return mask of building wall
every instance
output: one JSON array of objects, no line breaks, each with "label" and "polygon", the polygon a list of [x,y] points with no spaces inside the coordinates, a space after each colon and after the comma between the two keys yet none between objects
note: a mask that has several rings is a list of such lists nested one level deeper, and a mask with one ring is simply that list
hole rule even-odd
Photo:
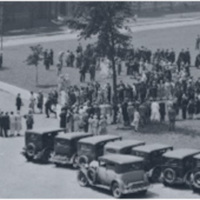
[{"label": "building wall", "polygon": [[3,7],[4,30],[16,29],[21,28],[29,28],[37,26],[41,24],[41,25],[49,21],[53,18],[51,10],[51,3],[49,2],[4,2]]}]

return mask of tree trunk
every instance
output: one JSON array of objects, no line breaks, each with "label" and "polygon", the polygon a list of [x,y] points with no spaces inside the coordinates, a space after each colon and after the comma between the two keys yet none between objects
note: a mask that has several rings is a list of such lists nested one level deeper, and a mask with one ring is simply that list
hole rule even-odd
[{"label": "tree trunk", "polygon": [[39,77],[38,70],[38,66],[36,64],[35,68],[36,66],[36,76],[35,78],[36,84],[37,87],[39,83]]},{"label": "tree trunk", "polygon": [[[115,49],[114,36],[112,30],[111,33],[111,47],[110,45],[111,53],[111,60],[112,64],[113,76],[113,104],[115,108],[118,102],[117,95],[117,75],[116,71],[115,58]],[[114,125],[116,123],[117,115],[116,109],[114,109],[114,116],[113,121]]]}]

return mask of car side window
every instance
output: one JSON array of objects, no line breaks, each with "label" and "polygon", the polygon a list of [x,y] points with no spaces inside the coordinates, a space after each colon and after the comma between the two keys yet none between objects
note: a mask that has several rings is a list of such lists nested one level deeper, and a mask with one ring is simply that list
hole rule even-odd
[{"label": "car side window", "polygon": [[99,162],[99,166],[102,167],[106,167],[106,162],[102,160],[100,161]]},{"label": "car side window", "polygon": [[115,168],[115,164],[113,163],[107,163],[106,166],[107,170],[113,170],[114,172]]}]

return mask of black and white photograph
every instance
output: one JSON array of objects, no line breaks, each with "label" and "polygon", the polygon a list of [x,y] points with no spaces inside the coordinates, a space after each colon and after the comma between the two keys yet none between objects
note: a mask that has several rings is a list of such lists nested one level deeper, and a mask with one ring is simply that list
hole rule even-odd
[{"label": "black and white photograph", "polygon": [[200,199],[200,1],[102,1],[0,1],[0,199],[115,199],[119,198],[140,199]]}]

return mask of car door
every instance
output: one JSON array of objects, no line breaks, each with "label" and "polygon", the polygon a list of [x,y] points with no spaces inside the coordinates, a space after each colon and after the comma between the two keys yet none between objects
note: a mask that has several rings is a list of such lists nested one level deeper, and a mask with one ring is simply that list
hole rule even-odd
[{"label": "car door", "polygon": [[106,164],[106,177],[105,184],[109,186],[111,183],[115,178],[116,173],[115,172],[115,167],[116,169],[115,163],[109,162]]},{"label": "car door", "polygon": [[106,175],[107,177],[106,168],[106,162],[102,160],[100,161],[99,162],[99,166],[97,172],[97,181],[99,184],[106,185],[106,178],[107,180]]}]

